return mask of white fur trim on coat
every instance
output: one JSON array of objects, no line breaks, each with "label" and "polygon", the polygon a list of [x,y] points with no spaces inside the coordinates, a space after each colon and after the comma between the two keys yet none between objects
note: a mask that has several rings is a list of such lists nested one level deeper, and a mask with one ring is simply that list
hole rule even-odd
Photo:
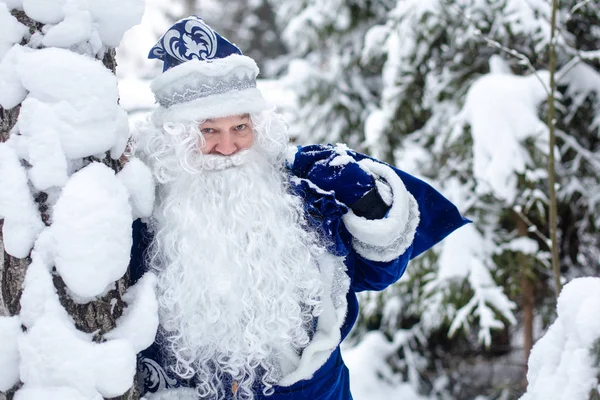
[{"label": "white fur trim on coat", "polygon": [[282,378],[276,385],[289,386],[301,380],[310,379],[318,369],[324,365],[341,341],[341,329],[345,321],[347,310],[347,301],[346,296],[350,286],[350,279],[347,274],[343,258],[324,253],[318,261],[319,267],[323,280],[322,312],[318,318],[316,330],[310,343],[303,351],[298,365],[296,369]]},{"label": "white fur trim on coat", "polygon": [[144,395],[141,400],[197,400],[198,398],[195,390],[190,388],[177,388],[175,389],[166,389],[160,390],[155,393],[148,393]]},{"label": "white fur trim on coat", "polygon": [[419,214],[418,205],[415,199],[407,190],[401,179],[392,168],[382,163],[376,162],[370,159],[363,159],[357,163],[364,169],[386,181],[392,192],[392,204],[385,219],[370,220],[356,215],[351,209],[342,218],[346,227],[353,237],[352,245],[359,255],[370,260],[384,262],[391,261],[404,253],[412,243],[419,221]]}]

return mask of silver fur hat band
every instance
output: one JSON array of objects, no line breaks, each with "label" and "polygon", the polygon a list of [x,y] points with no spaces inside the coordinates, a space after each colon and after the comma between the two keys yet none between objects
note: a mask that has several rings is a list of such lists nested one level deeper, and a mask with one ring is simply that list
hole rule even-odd
[{"label": "silver fur hat band", "polygon": [[259,112],[269,107],[256,85],[256,78],[259,72],[257,65],[250,57],[235,54],[224,58],[203,61],[197,60],[191,60],[171,68],[153,80],[150,86],[160,107],[156,110],[155,115],[160,122],[201,120],[242,114]]},{"label": "silver fur hat band", "polygon": [[155,96],[157,101],[160,106],[167,108],[177,104],[189,102],[198,99],[215,95],[231,92],[241,91],[250,88],[256,88],[256,79],[248,75],[238,76],[234,74],[233,75],[221,77],[207,77],[199,76],[191,82],[186,87],[181,87],[175,92],[171,94],[156,94]]}]

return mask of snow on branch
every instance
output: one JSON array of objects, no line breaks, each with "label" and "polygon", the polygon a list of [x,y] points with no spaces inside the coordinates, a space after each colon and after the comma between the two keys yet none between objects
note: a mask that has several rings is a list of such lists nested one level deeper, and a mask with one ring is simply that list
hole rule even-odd
[{"label": "snow on branch", "polygon": [[[538,118],[537,107],[547,98],[545,87],[538,82],[539,77],[527,76],[523,77],[510,74],[493,72],[477,79],[469,89],[463,108],[455,120],[456,125],[470,124],[473,141],[473,175],[482,184],[477,187],[480,192],[489,191],[499,198],[511,204],[518,194],[517,187],[517,174],[524,174],[530,162],[521,142],[530,137],[545,137],[547,126]],[[539,71],[538,73],[546,82],[548,78],[547,71]],[[499,63],[499,58],[495,55],[489,62]]]},{"label": "snow on branch", "polygon": [[[448,335],[453,336],[459,328],[469,329],[472,318],[477,318],[479,330],[479,340],[487,346],[491,345],[491,330],[503,328],[505,324],[498,316],[513,324],[517,323],[513,312],[516,306],[506,295],[501,288],[495,284],[488,269],[482,261],[490,258],[494,251],[494,244],[486,240],[476,229],[473,225],[468,225],[446,238],[443,244],[439,259],[440,270],[434,279],[426,284],[424,289],[429,301],[440,302],[444,300],[439,295],[449,282],[456,279],[466,279],[474,293],[465,306],[448,316],[452,321]],[[434,304],[434,309],[440,309],[443,307]]]},{"label": "snow on branch", "polygon": [[558,299],[557,308],[558,316],[546,333],[533,347],[529,361],[527,392],[522,396],[520,400],[588,400],[591,391],[598,390],[598,378],[600,370],[592,350],[594,345],[600,338],[600,278],[593,277],[575,279],[565,285]]}]

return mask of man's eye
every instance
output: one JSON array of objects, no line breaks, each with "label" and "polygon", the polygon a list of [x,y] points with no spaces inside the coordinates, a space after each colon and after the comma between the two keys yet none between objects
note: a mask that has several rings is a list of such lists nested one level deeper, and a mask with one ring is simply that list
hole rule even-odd
[{"label": "man's eye", "polygon": [[210,134],[215,133],[215,130],[212,128],[203,128],[202,130],[201,128],[201,133],[204,134]]},{"label": "man's eye", "polygon": [[244,130],[247,126],[247,124],[241,124],[237,126],[236,125],[235,130],[240,131]]}]

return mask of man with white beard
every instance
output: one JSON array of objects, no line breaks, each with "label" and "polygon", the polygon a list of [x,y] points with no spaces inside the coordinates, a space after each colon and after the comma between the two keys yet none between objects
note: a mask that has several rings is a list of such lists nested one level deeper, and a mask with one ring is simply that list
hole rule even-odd
[{"label": "man with white beard", "polygon": [[177,22],[159,41],[149,54],[164,61],[164,72],[150,85],[160,105],[137,135],[136,153],[149,164],[158,183],[157,202],[151,219],[134,223],[131,275],[134,282],[149,268],[157,272],[160,326],[155,344],[140,354],[138,367],[143,379],[141,390],[148,399],[317,399],[332,400],[351,399],[347,370],[340,355],[339,345],[354,324],[358,311],[356,291],[382,289],[396,281],[403,273],[409,260],[435,244],[466,222],[451,203],[425,183],[390,166],[354,152],[342,145],[319,145],[289,148],[285,125],[264,100],[256,87],[257,65],[197,17],[190,17]]}]

